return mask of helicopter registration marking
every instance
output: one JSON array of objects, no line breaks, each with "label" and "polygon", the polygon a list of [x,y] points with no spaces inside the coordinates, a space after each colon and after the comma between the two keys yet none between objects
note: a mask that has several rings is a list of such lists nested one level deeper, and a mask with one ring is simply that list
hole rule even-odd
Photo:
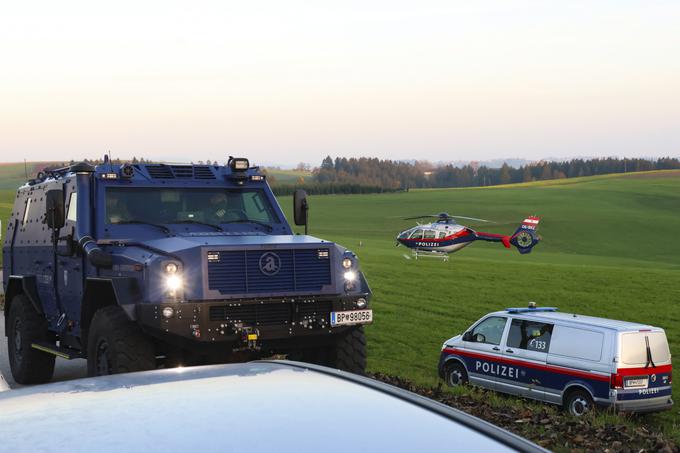
[{"label": "helicopter registration marking", "polygon": [[369,310],[357,310],[337,312],[331,312],[331,326],[335,327],[335,326],[359,324],[372,323],[372,310],[368,309]]}]

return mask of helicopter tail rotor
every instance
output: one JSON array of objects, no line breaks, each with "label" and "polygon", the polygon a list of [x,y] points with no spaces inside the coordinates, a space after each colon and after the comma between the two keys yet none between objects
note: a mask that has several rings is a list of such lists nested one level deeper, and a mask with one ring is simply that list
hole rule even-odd
[{"label": "helicopter tail rotor", "polygon": [[541,238],[536,231],[541,218],[535,216],[531,216],[526,218],[510,238],[510,244],[514,245],[518,250],[522,254],[530,253],[533,247],[538,244]]}]

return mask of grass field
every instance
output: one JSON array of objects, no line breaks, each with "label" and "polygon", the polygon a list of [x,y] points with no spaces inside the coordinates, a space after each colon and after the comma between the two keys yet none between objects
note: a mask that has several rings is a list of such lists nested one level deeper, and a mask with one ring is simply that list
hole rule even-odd
[{"label": "grass field", "polygon": [[271,169],[267,169],[267,173],[275,178],[276,183],[281,184],[293,184],[297,182],[301,176],[306,182],[312,177],[312,173],[308,171],[289,170]]},{"label": "grass field", "polygon": [[[367,328],[370,370],[402,376],[420,384],[437,384],[436,368],[440,347],[444,340],[460,332],[485,313],[511,306],[523,306],[530,300],[566,311],[653,324],[665,328],[675,357],[680,355],[680,172],[652,172],[643,174],[585,178],[500,187],[441,190],[414,190],[407,193],[352,196],[318,196],[310,198],[310,234],[342,243],[358,254],[374,294],[375,324]],[[543,240],[530,255],[520,256],[515,249],[506,250],[499,244],[477,243],[452,256],[448,264],[437,260],[406,260],[403,255],[409,253],[402,247],[395,247],[394,235],[413,224],[399,217],[441,212],[495,220],[491,226],[469,225],[490,232],[511,233],[526,215],[535,214],[543,218],[539,230]],[[670,412],[643,417],[642,421],[651,425],[662,425],[665,432],[680,441],[680,405]],[[5,225],[15,191],[0,191],[0,217]],[[280,201],[290,218],[291,198],[283,197]],[[680,402],[680,385],[675,384],[674,399]]]},{"label": "grass field", "polygon": [[[654,172],[647,174],[586,178],[575,181],[542,182],[514,187],[415,191],[393,194],[352,196],[320,196],[310,198],[310,234],[337,241],[357,252],[374,294],[375,323],[368,329],[369,369],[405,377],[420,384],[437,384],[436,368],[440,347],[444,340],[460,332],[485,313],[511,306],[523,306],[530,300],[565,311],[653,324],[666,329],[672,353],[680,358],[680,221],[680,172]],[[476,243],[452,256],[448,264],[437,260],[407,260],[403,256],[408,250],[394,245],[396,233],[413,224],[397,217],[441,212],[497,220],[492,226],[469,225],[490,232],[511,233],[526,214],[537,214],[543,217],[539,230],[543,240],[530,255],[521,255],[498,244]],[[671,411],[644,417],[643,421],[652,425],[663,425],[665,432],[680,441],[680,406]],[[680,385],[675,384],[674,399],[680,402]],[[291,199],[285,198],[280,203],[290,212]]]}]

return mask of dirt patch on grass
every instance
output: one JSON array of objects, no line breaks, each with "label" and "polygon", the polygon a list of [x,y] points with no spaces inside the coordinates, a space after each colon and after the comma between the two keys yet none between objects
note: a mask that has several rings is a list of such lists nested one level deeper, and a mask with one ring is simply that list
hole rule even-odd
[{"label": "dirt patch on grass", "polygon": [[421,387],[401,378],[378,373],[369,376],[381,381],[413,392],[466,412],[528,439],[545,448],[560,451],[583,451],[628,452],[654,451],[659,452],[680,452],[678,445],[651,427],[629,423],[621,423],[620,417],[612,417],[617,423],[610,423],[598,415],[575,418],[564,413],[549,405],[533,407],[535,405],[512,404],[497,406],[491,403],[499,395],[481,389],[474,394],[458,394],[442,391],[441,385],[437,387]]}]

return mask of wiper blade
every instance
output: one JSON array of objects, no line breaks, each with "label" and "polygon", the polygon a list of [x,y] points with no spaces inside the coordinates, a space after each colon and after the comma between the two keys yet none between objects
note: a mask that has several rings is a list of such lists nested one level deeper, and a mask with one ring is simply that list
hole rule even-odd
[{"label": "wiper blade", "polygon": [[187,219],[183,220],[177,221],[171,223],[180,224],[197,224],[207,226],[212,228],[216,230],[217,231],[224,231],[223,228],[218,225],[213,224],[205,222],[195,220],[191,219]]},{"label": "wiper blade", "polygon": [[234,220],[222,222],[223,224],[238,223],[251,223],[256,224],[262,226],[266,228],[271,232],[274,228],[269,224],[255,220],[245,219],[240,219],[238,220]]},{"label": "wiper blade", "polygon": [[140,224],[149,225],[157,228],[162,230],[165,233],[169,235],[170,233],[170,229],[163,225],[159,224],[152,223],[139,220],[128,220],[124,221],[113,222],[111,223],[119,225],[124,224]]}]

